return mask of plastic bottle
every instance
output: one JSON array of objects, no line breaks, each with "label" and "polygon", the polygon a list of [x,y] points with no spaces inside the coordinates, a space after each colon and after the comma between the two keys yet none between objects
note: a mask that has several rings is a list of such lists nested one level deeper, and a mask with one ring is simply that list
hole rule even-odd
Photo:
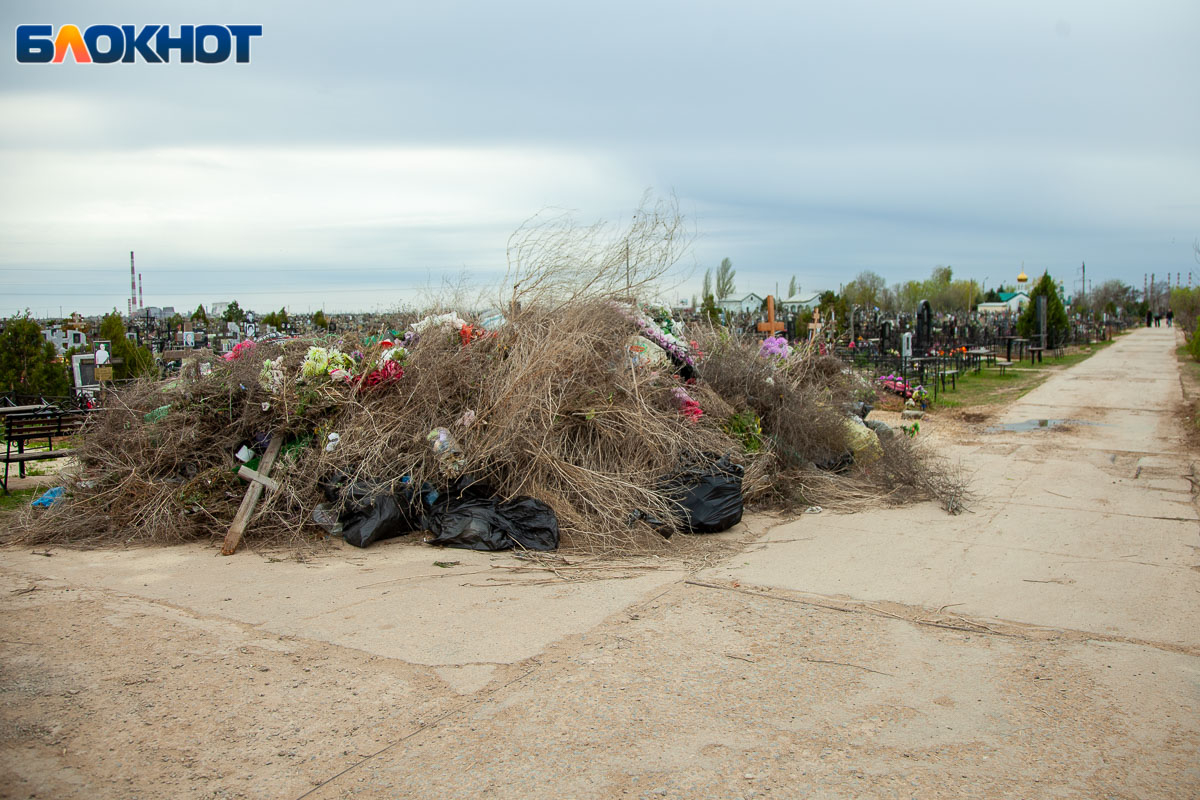
[{"label": "plastic bottle", "polygon": [[427,439],[441,469],[449,475],[459,475],[465,467],[465,456],[458,442],[448,429],[438,426],[429,432]]}]

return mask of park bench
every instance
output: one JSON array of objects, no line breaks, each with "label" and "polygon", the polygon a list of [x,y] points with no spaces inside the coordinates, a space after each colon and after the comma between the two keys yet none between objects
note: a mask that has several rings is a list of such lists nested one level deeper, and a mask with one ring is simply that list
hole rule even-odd
[{"label": "park bench", "polygon": [[1004,375],[1004,372],[1007,367],[1011,367],[1013,364],[1012,360],[997,359],[993,362],[999,369],[1002,376]]},{"label": "park bench", "polygon": [[1041,346],[1029,346],[1028,350],[1031,360],[1031,364],[1036,363],[1042,363],[1042,354],[1045,348]]},{"label": "park bench", "polygon": [[[71,456],[74,452],[73,448],[54,449],[54,440],[70,438],[78,433],[86,420],[87,411],[67,412],[53,410],[41,412],[4,415],[4,433],[6,444],[4,467],[3,490],[7,495],[9,471],[12,464],[18,464],[19,477],[25,477],[25,464],[30,461],[56,459]],[[46,444],[45,448],[26,449],[26,444],[39,444],[43,439]]]}]

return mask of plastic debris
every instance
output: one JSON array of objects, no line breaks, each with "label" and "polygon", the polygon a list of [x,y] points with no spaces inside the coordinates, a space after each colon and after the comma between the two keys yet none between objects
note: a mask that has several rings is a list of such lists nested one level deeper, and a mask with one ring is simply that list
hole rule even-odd
[{"label": "plastic debris", "polygon": [[35,507],[48,507],[63,496],[64,492],[64,487],[55,487],[50,489],[36,499],[32,501],[31,505]]},{"label": "plastic debris", "polygon": [[427,439],[441,469],[446,474],[450,476],[459,476],[465,467],[465,459],[464,454],[455,437],[445,427],[437,427],[429,432]]},{"label": "plastic debris", "polygon": [[316,506],[313,511],[311,517],[313,522],[330,534],[338,536],[342,535],[344,527],[340,521],[337,511],[330,505],[326,503],[321,503]]},{"label": "plastic debris", "polygon": [[663,487],[669,497],[678,504],[679,510],[678,518],[683,530],[692,533],[715,533],[729,529],[741,521],[743,513],[742,485],[744,469],[731,461],[727,455],[709,464],[688,467],[667,480]]},{"label": "plastic debris", "polygon": [[846,426],[849,446],[855,462],[864,465],[870,464],[882,457],[883,453],[878,434],[866,425],[860,417],[853,416],[846,419]]},{"label": "plastic debris", "polygon": [[339,505],[345,509],[338,519],[342,527],[341,533],[347,543],[357,547],[367,547],[374,542],[407,534],[420,528],[420,509],[416,508],[403,497],[398,497],[391,491],[388,482],[367,479],[352,481],[343,472],[321,479],[320,484],[329,503]]},{"label": "plastic debris", "polygon": [[518,546],[527,550],[544,551],[555,550],[560,542],[557,517],[549,506],[533,498],[521,497],[508,502],[501,502],[495,497],[469,497],[450,501],[436,509],[427,520],[426,527],[433,535],[425,541],[432,545],[486,551],[506,550]]}]

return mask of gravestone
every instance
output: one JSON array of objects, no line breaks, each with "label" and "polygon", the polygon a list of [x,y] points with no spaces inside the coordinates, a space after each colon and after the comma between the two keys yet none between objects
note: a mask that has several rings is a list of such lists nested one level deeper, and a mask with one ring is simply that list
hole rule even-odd
[{"label": "gravestone", "polygon": [[913,348],[913,332],[905,332],[901,337],[901,346],[900,350],[902,359],[906,361],[912,358]]},{"label": "gravestone", "polygon": [[889,351],[893,333],[893,323],[889,320],[884,320],[879,325],[879,349],[881,353],[886,353]]},{"label": "gravestone", "polygon": [[914,345],[918,350],[923,352],[929,349],[933,344],[932,333],[932,310],[928,300],[922,300],[918,308],[916,322],[916,333]]}]

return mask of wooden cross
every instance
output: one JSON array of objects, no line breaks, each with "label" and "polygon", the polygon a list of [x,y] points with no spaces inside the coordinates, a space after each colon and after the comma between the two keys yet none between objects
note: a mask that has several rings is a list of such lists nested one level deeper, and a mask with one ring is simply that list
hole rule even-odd
[{"label": "wooden cross", "polygon": [[232,555],[236,550],[265,487],[274,491],[279,488],[278,483],[267,477],[281,449],[283,442],[283,434],[274,434],[260,462],[259,468],[256,472],[243,465],[237,473],[251,482],[249,487],[223,543],[222,555]]},{"label": "wooden cross", "polygon": [[813,315],[813,321],[807,325],[810,340],[814,338],[822,330],[823,326],[820,319],[821,315],[820,308],[815,308]]},{"label": "wooden cross", "polygon": [[768,295],[766,300],[767,306],[767,321],[758,323],[757,330],[768,334],[769,336],[785,330],[786,326],[784,322],[775,320],[774,299],[773,295]]}]

